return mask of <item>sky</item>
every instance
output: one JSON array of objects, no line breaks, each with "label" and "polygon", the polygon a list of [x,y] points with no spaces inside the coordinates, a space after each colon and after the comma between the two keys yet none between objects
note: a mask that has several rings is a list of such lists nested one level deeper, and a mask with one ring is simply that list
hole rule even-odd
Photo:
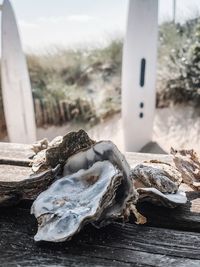
[{"label": "sky", "polygon": [[[59,47],[70,47],[92,45],[101,45],[106,43],[113,38],[123,36],[126,26],[126,21],[128,4],[128,0],[10,0],[13,6],[15,12],[24,49],[32,52],[36,51],[41,52],[54,46]],[[200,0],[177,0],[177,21],[182,21],[197,14],[200,10]],[[172,19],[172,6],[173,0],[159,0],[159,22]]]}]

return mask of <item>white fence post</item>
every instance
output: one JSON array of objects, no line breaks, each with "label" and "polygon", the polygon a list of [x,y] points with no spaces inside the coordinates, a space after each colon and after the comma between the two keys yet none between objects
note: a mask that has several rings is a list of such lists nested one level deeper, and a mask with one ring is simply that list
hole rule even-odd
[{"label": "white fence post", "polygon": [[156,72],[157,43],[158,21],[158,0],[129,0],[129,7],[127,25],[127,29],[124,43],[122,73],[122,113],[125,147],[126,151],[138,151],[151,140],[152,136],[153,123],[155,107],[155,98],[156,94],[155,90]]},{"label": "white fence post", "polygon": [[1,41],[2,45],[1,54],[2,52],[1,61],[1,70],[2,88],[3,102],[5,115],[7,128],[8,133],[10,142],[25,143],[33,143],[36,139],[36,128],[34,111],[33,100],[30,81],[25,56],[22,49],[20,38],[14,13],[11,5],[9,0],[4,0],[2,7],[1,5],[2,15],[2,34]]}]

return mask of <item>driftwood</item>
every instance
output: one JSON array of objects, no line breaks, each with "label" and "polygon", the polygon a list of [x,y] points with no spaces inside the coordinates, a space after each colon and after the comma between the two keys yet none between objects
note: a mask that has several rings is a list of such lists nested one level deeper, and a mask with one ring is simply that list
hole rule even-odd
[{"label": "driftwood", "polygon": [[[60,244],[35,243],[33,237],[37,228],[35,218],[30,215],[30,208],[31,202],[23,202],[16,207],[0,209],[0,249],[1,261],[0,266],[109,266],[196,266],[200,266],[200,193],[195,192],[185,186],[189,202],[185,205],[172,210],[147,204],[143,204],[140,208],[140,212],[147,216],[148,220],[147,224],[143,226],[137,226],[132,221],[124,225],[119,222],[100,229],[99,230],[91,226],[87,226],[77,235],[71,241]],[[13,180],[19,174],[22,179],[29,175],[30,168],[29,166],[33,153],[29,145],[6,144],[0,143],[0,180],[7,179]],[[132,166],[139,162],[151,159],[155,159],[167,162],[171,162],[171,157],[167,155],[155,155],[147,154],[127,153],[126,155],[129,162]]]}]

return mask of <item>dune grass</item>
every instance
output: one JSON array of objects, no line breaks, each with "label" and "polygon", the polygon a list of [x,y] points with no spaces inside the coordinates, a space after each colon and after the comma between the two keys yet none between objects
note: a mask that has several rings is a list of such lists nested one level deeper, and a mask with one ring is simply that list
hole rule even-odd
[{"label": "dune grass", "polygon": [[[35,109],[38,126],[42,126],[46,124],[60,124],[70,120],[81,121],[90,124],[94,124],[111,115],[121,110],[121,75],[122,55],[123,39],[112,39],[106,47],[71,49],[52,48],[49,52],[41,55],[37,54],[26,54],[35,104]],[[194,19],[188,21],[183,25],[166,22],[160,25],[159,32],[158,58],[157,79],[157,107],[163,107],[167,106],[171,103],[194,103],[198,106],[200,99],[200,84],[199,80],[200,74],[200,45],[200,23],[199,19]],[[0,129],[2,134],[5,128],[5,122],[3,114],[2,102],[0,97]]]}]

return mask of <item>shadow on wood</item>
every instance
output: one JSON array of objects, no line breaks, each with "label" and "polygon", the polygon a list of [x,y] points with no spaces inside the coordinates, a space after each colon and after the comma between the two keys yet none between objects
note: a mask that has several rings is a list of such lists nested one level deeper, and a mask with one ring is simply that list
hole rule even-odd
[{"label": "shadow on wood", "polygon": [[168,153],[161,148],[163,147],[161,147],[155,142],[150,142],[144,146],[140,151],[141,153],[145,153],[160,154],[166,154]]}]

